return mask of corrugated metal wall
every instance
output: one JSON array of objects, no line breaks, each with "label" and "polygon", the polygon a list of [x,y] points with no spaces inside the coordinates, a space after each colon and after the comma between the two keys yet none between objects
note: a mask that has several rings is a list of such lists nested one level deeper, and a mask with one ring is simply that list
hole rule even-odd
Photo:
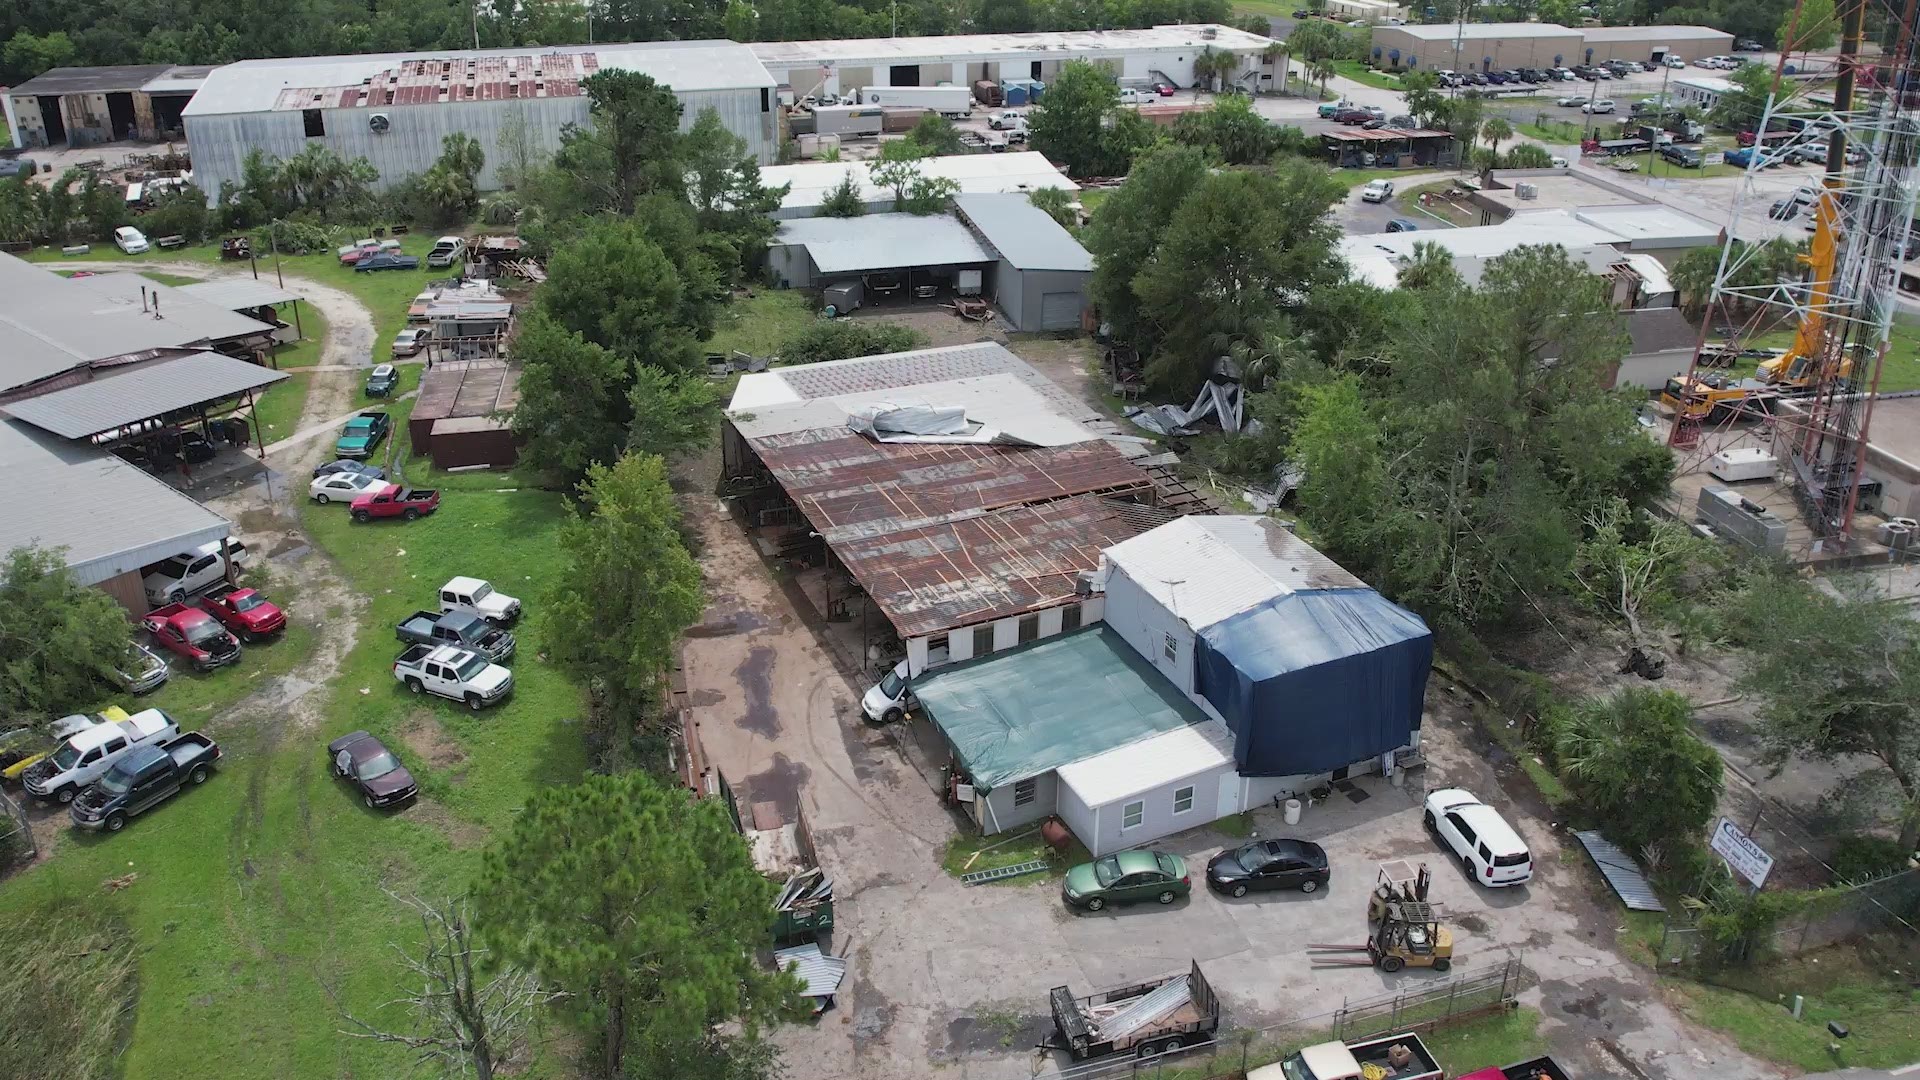
[{"label": "corrugated metal wall", "polygon": [[[381,174],[380,188],[427,170],[439,158],[443,136],[460,131],[476,137],[488,156],[478,184],[484,191],[499,187],[496,172],[500,132],[517,112],[545,154],[557,149],[563,124],[589,122],[585,97],[450,103],[437,105],[323,110],[326,135],[308,140],[301,111],[283,110],[251,114],[187,116],[185,120],[198,183],[217,201],[221,188],[238,180],[245,155],[254,147],[281,159],[297,154],[310,142],[320,143],[349,158],[366,157]],[[703,107],[714,106],[726,127],[747,141],[749,152],[765,165],[775,157],[772,112],[763,113],[761,88],[683,93],[682,130],[690,127]],[[375,134],[368,119],[376,113],[389,117],[389,130]]]}]

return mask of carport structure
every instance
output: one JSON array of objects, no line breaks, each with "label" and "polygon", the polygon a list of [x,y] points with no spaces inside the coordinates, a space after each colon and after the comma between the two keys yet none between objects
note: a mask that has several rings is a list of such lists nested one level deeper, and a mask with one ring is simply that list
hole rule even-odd
[{"label": "carport structure", "polygon": [[1385,128],[1370,130],[1357,128],[1322,132],[1323,146],[1328,150],[1334,167],[1357,167],[1363,164],[1361,154],[1374,154],[1377,163],[1386,164],[1385,157],[1392,154],[1396,163],[1402,154],[1411,157],[1414,165],[1424,167],[1446,164],[1453,135],[1449,132],[1430,129],[1407,129]]},{"label": "carport structure", "polygon": [[[251,407],[255,391],[289,376],[284,373],[213,352],[201,352],[97,373],[90,381],[7,403],[3,409],[14,418],[56,436],[116,451],[139,446],[170,451],[185,459],[183,424],[194,420],[205,431],[210,407],[242,396]],[[266,453],[256,425],[251,425],[262,459]]]},{"label": "carport structure", "polygon": [[176,293],[207,304],[240,314],[282,329],[286,325],[278,320],[277,309],[283,305],[290,305],[293,322],[294,340],[303,336],[299,313],[300,296],[281,287],[259,279],[232,277],[173,287]]}]

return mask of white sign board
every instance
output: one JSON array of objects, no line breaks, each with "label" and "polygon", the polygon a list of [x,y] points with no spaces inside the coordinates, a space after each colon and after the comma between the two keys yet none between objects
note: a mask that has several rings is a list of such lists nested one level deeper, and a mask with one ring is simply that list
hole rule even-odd
[{"label": "white sign board", "polygon": [[1731,869],[1757,889],[1762,887],[1774,864],[1773,858],[1745,834],[1729,819],[1722,817],[1712,835],[1709,847],[1725,860]]},{"label": "white sign board", "polygon": [[1713,152],[1705,155],[1702,163],[1707,166],[1724,164],[1724,152]]}]

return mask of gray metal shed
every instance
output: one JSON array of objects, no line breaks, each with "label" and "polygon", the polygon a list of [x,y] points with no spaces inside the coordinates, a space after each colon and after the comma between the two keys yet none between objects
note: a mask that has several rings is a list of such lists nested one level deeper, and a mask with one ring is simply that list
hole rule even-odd
[{"label": "gray metal shed", "polygon": [[960,217],[999,255],[986,286],[1012,327],[1020,331],[1072,330],[1078,328],[1086,302],[1086,290],[1094,266],[1090,255],[1069,232],[1046,213],[1033,206],[1024,193],[961,195],[954,201]]}]

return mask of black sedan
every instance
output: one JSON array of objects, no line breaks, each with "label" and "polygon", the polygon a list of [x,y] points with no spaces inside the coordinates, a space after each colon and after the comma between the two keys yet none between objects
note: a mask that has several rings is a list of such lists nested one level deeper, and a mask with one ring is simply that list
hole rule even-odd
[{"label": "black sedan", "polygon": [[1330,872],[1326,854],[1318,844],[1291,839],[1270,839],[1222,852],[1208,863],[1207,880],[1211,888],[1239,897],[1251,890],[1297,889],[1304,893],[1312,893],[1329,881]]},{"label": "black sedan", "polygon": [[326,748],[334,775],[351,783],[359,790],[366,806],[371,809],[395,805],[417,796],[417,785],[410,773],[377,738],[365,731],[356,731],[331,742]]},{"label": "black sedan", "polygon": [[386,479],[386,474],[383,468],[367,464],[363,462],[349,459],[340,459],[314,467],[313,477],[317,478],[335,473],[351,473],[363,475],[382,480]]}]

